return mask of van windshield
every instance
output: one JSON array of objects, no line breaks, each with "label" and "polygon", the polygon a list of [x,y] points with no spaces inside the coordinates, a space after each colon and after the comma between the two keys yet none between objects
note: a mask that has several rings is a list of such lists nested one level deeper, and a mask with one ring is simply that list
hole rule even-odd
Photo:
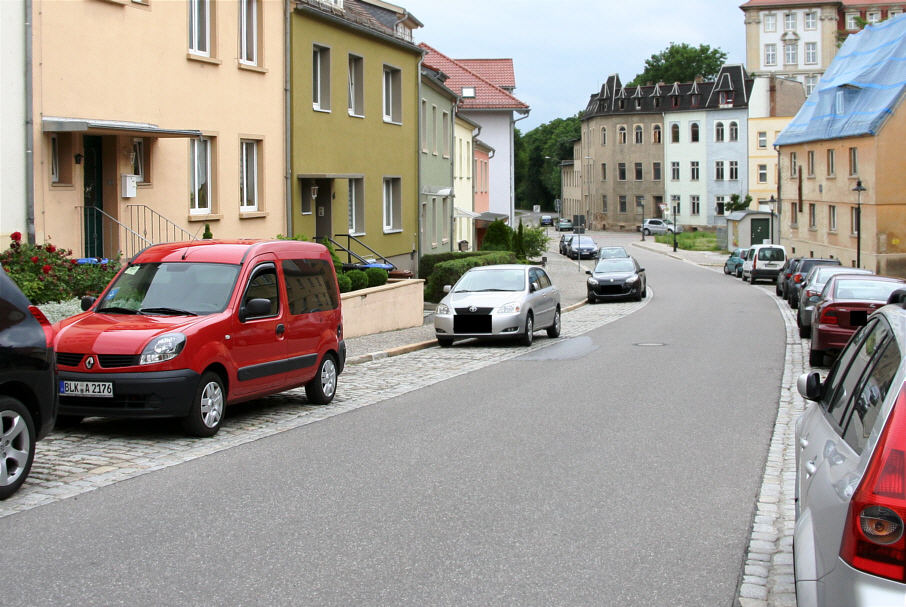
[{"label": "van windshield", "polygon": [[134,265],[126,268],[111,286],[97,308],[97,312],[132,314],[167,314],[204,315],[223,311],[228,304],[240,267],[236,265],[212,263],[150,263]]}]

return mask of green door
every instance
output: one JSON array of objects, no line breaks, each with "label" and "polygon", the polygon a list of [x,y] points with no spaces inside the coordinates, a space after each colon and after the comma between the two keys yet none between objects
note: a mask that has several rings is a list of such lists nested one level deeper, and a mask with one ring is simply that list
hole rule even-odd
[{"label": "green door", "polygon": [[753,218],[751,221],[751,245],[763,244],[765,241],[770,242],[771,235],[770,232],[770,220],[766,218]]},{"label": "green door", "polygon": [[98,136],[84,136],[83,143],[85,156],[84,165],[84,256],[89,257],[103,257],[103,218],[101,212],[103,205],[102,193],[103,189],[102,168],[102,139]]}]

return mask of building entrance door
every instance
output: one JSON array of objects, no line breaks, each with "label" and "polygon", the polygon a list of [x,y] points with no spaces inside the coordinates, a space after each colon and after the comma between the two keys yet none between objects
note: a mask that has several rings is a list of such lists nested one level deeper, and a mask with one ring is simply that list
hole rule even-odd
[{"label": "building entrance door", "polygon": [[770,221],[766,218],[753,218],[751,221],[751,244],[753,245],[762,244],[766,242],[770,242]]},{"label": "building entrance door", "polygon": [[83,227],[84,256],[89,257],[103,257],[103,220],[102,211],[103,207],[102,138],[98,136],[83,136],[84,157],[84,187]]}]

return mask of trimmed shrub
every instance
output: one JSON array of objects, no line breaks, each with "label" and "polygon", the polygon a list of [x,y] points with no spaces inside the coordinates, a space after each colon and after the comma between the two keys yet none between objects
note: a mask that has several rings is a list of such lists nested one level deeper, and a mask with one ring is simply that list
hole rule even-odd
[{"label": "trimmed shrub", "polygon": [[367,283],[368,287],[374,287],[386,284],[389,275],[387,271],[381,268],[367,268],[365,272],[367,279]]},{"label": "trimmed shrub", "polygon": [[513,230],[505,223],[501,220],[494,220],[488,227],[481,245],[481,250],[486,251],[507,251],[511,250],[511,245]]},{"label": "trimmed shrub", "polygon": [[351,286],[353,291],[363,289],[368,287],[368,278],[365,272],[361,270],[350,270],[344,274],[351,280]]},{"label": "trimmed shrub", "polygon": [[549,240],[549,238],[546,234],[544,229],[539,226],[525,226],[523,233],[523,244],[526,257],[536,259],[545,254]]},{"label": "trimmed shrub", "polygon": [[434,270],[426,282],[425,291],[425,301],[438,302],[444,297],[443,286],[448,285],[453,285],[465,272],[474,267],[499,264],[517,263],[517,259],[512,252],[492,252],[484,255],[451,260],[439,263],[434,266]]},{"label": "trimmed shrub", "polygon": [[337,280],[340,292],[343,293],[348,292],[352,290],[352,282],[349,277],[345,274],[337,274]]},{"label": "trimmed shrub", "polygon": [[486,255],[487,251],[473,251],[463,252],[455,251],[453,252],[448,252],[432,254],[427,254],[422,257],[419,262],[418,275],[421,278],[427,278],[431,275],[436,264],[454,259],[481,256]]}]

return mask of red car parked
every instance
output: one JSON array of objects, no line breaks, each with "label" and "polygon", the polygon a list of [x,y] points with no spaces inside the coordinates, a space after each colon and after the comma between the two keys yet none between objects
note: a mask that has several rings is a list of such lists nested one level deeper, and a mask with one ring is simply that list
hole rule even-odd
[{"label": "red car parked", "polygon": [[812,336],[809,359],[810,365],[815,366],[823,365],[826,354],[839,352],[846,344],[855,331],[866,324],[868,316],[877,309],[885,305],[892,292],[903,286],[906,282],[900,279],[872,275],[854,274],[836,274],[829,279],[812,313]]},{"label": "red car parked", "polygon": [[219,430],[226,405],[304,385],[309,401],[325,404],[332,400],[345,359],[339,291],[331,258],[324,245],[297,241],[199,241],[153,245],[128,262],[97,300],[82,300],[86,312],[58,323],[55,342],[60,418],[64,423],[78,422],[85,416],[181,418],[188,433],[210,437]]}]

